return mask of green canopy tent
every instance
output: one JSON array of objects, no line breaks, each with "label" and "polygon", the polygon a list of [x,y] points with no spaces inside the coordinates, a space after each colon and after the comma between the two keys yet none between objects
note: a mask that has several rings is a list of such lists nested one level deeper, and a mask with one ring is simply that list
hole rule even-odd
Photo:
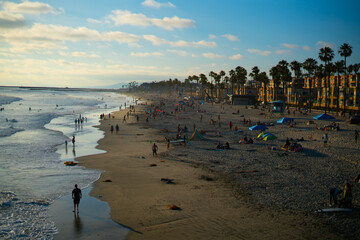
[{"label": "green canopy tent", "polygon": [[196,128],[193,134],[190,138],[190,140],[196,140],[194,141],[199,140],[204,140],[204,138],[197,130]]}]

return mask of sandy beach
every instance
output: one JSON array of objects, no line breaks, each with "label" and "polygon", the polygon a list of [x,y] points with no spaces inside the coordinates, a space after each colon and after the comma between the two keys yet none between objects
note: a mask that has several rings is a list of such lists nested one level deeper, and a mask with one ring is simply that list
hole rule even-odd
[{"label": "sandy beach", "polygon": [[[355,146],[353,131],[360,128],[356,125],[350,125],[341,119],[336,120],[340,127],[340,131],[327,131],[329,138],[328,146],[324,148],[322,138],[324,131],[315,129],[315,123],[320,127],[330,122],[324,121],[317,121],[313,124],[306,123],[321,112],[315,111],[306,116],[292,110],[289,116],[295,119],[296,126],[290,127],[275,122],[282,117],[278,114],[268,114],[267,109],[254,109],[250,107],[205,103],[198,106],[185,106],[175,115],[175,107],[181,99],[168,96],[149,96],[141,98],[143,103],[135,106],[135,110],[124,123],[123,118],[129,109],[115,112],[100,123],[99,128],[105,132],[105,137],[99,141],[99,148],[107,151],[106,153],[78,158],[81,165],[90,168],[100,169],[104,171],[99,180],[95,183],[90,195],[109,203],[111,219],[131,229],[126,239],[320,239],[358,238],[360,221],[359,206],[359,186],[352,181],[360,172],[359,145]],[[336,187],[343,189],[346,182],[350,182],[353,187],[353,211],[349,213],[318,214],[316,210],[329,207],[329,188]],[[165,138],[175,137],[179,123],[181,128],[187,126],[188,132],[184,134],[191,138],[195,126],[206,140],[198,141],[190,141],[190,145],[172,144],[168,150]],[[260,131],[250,131],[248,127],[258,122],[275,123],[265,132],[270,132],[277,136],[276,140],[264,141],[256,138]],[[305,138],[300,142],[303,148],[300,152],[287,151],[280,149],[287,137],[295,139]],[[160,106],[160,101],[164,104],[162,108],[167,114],[160,114],[155,117],[146,115],[144,110],[153,106]],[[218,142],[222,144],[229,141],[231,150],[218,151],[214,149]],[[238,144],[245,137],[255,138],[255,144]],[[151,149],[153,142],[159,146],[158,156],[153,157]],[[119,132],[111,132],[110,127],[118,124],[120,128]],[[170,205],[176,205],[181,210],[169,210]],[[251,120],[251,124],[242,122],[244,118]],[[160,179],[171,179],[172,185]],[[234,124],[231,130],[229,127],[229,120]],[[209,123],[210,119],[214,120],[213,124]],[[234,128],[240,129],[236,134]]]}]

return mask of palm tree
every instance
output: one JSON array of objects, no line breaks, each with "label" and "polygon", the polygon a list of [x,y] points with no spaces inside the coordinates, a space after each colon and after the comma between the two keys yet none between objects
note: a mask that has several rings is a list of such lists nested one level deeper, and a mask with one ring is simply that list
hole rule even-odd
[{"label": "palm tree", "polygon": [[190,95],[192,95],[192,89],[191,80],[189,78],[185,78],[184,80],[185,92],[186,94],[187,87],[190,86]]},{"label": "palm tree", "polygon": [[233,95],[234,93],[234,85],[236,82],[236,74],[234,70],[230,70],[229,72],[231,85],[232,93]]},{"label": "palm tree", "polygon": [[329,67],[329,63],[331,62],[334,57],[334,51],[329,47],[324,47],[320,49],[319,55],[319,59],[324,62],[325,66],[325,77],[326,75],[325,84],[325,113],[327,112],[328,102],[328,83],[330,76],[331,71]]},{"label": "palm tree", "polygon": [[[220,86],[220,82],[221,80],[222,83],[223,79],[223,77],[227,74],[222,70],[221,70],[218,75],[220,76],[220,80],[219,82],[218,85],[219,89],[220,88],[219,84]],[[217,92],[220,94],[220,91]],[[224,87],[226,85],[222,86]],[[225,88],[221,88],[223,89]]]},{"label": "palm tree", "polygon": [[315,71],[317,67],[317,62],[315,59],[311,58],[307,58],[304,62],[303,64],[303,68],[307,71],[307,76],[309,80],[309,107],[311,113],[312,103],[312,82],[314,77]]},{"label": "palm tree", "polygon": [[267,84],[269,83],[269,79],[266,73],[267,72],[262,72],[258,74],[257,79],[262,86],[263,84],[264,98],[264,105],[266,105],[267,101]]},{"label": "palm tree", "polygon": [[336,88],[337,92],[337,110],[339,113],[339,108],[340,108],[339,104],[340,86],[341,79],[340,75],[345,72],[344,66],[345,66],[344,60],[342,60],[334,63],[334,72],[338,73],[337,74]]},{"label": "palm tree", "polygon": [[[199,88],[199,77],[197,75],[193,75],[192,77],[191,75],[191,79],[194,81],[196,81],[196,85],[197,85],[196,89],[198,88]],[[195,89],[195,91],[196,94],[196,90]]]},{"label": "palm tree", "polygon": [[353,70],[356,76],[358,76],[360,68],[360,63],[355,64],[353,66]]},{"label": "palm tree", "polygon": [[274,87],[273,92],[274,90],[273,95],[274,96],[273,99],[276,100],[277,100],[277,90],[281,82],[280,79],[281,75],[280,77],[280,70],[278,66],[273,66],[270,70],[270,75],[272,76],[273,80]]},{"label": "palm tree", "polygon": [[202,87],[202,93],[205,93],[205,87],[207,82],[207,78],[205,74],[201,73],[199,76],[201,85]]},{"label": "palm tree", "polygon": [[230,78],[227,76],[225,76],[224,79],[224,86],[226,94],[228,94],[228,83],[230,82]]},{"label": "palm tree", "polygon": [[238,86],[238,92],[240,92],[240,86],[244,86],[244,85],[246,82],[247,76],[246,78],[247,74],[247,70],[244,68],[240,66],[237,66],[235,69],[235,74],[236,82]]},{"label": "palm tree", "polygon": [[[218,99],[219,95],[218,89],[221,79],[221,75],[216,73],[214,73],[213,76],[215,82],[216,90],[216,96]],[[212,95],[213,98],[213,93],[211,93]]]},{"label": "palm tree", "polygon": [[294,80],[293,85],[295,93],[295,105],[297,106],[298,97],[297,94],[297,86],[298,82],[302,76],[301,67],[302,69],[302,64],[297,61],[293,61],[290,63],[290,67],[294,72],[295,78],[295,82]]},{"label": "palm tree", "polygon": [[338,49],[338,54],[339,52],[340,56],[344,57],[345,75],[344,93],[344,99],[343,103],[344,111],[346,108],[347,94],[346,90],[348,82],[346,69],[347,65],[346,59],[351,56],[352,52],[352,48],[349,44],[345,43],[342,46],[341,44],[339,51]]},{"label": "palm tree", "polygon": [[318,91],[318,98],[322,97],[321,98],[319,105],[320,107],[321,105],[321,104],[323,97],[323,90],[322,79],[326,76],[325,72],[325,68],[323,64],[321,64],[317,66],[315,70],[315,77],[318,81],[319,82],[321,83],[319,84],[318,85],[318,90],[319,88],[322,90]]},{"label": "palm tree", "polygon": [[288,67],[289,65],[287,61],[283,60],[279,61],[278,65],[280,76],[280,81],[282,82],[283,88],[283,100],[286,105],[286,91],[285,87],[287,87],[287,85],[291,80],[291,73]]}]

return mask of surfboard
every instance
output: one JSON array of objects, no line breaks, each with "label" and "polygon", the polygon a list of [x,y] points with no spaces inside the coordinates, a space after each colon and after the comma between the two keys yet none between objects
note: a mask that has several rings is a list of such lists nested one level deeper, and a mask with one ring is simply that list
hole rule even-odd
[{"label": "surfboard", "polygon": [[353,209],[341,208],[326,208],[328,209],[323,209],[317,210],[318,213],[322,213],[335,212],[351,212],[352,210]]}]

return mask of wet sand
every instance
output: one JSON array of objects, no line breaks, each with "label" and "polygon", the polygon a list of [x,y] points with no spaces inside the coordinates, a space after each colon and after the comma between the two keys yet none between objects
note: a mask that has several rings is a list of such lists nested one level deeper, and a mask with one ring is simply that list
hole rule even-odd
[{"label": "wet sand", "polygon": [[79,207],[79,213],[73,213],[73,202],[71,198],[71,194],[62,197],[54,201],[50,208],[50,214],[58,229],[59,233],[53,237],[56,240],[81,239],[124,239],[130,230],[124,226],[122,226],[110,219],[110,209],[107,203],[93,197],[89,196],[89,194],[91,187],[87,188],[82,190],[83,197],[81,200]]}]

